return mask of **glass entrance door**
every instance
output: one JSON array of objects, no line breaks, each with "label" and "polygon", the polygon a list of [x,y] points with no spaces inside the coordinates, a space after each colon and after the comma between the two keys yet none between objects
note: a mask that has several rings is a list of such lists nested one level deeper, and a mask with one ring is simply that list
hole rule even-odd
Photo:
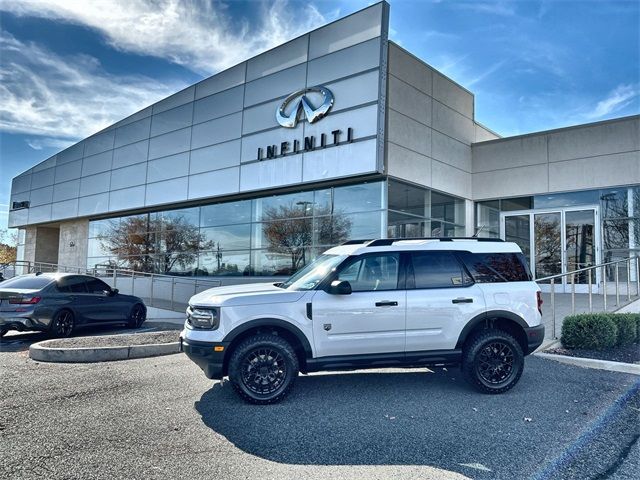
[{"label": "glass entrance door", "polygon": [[[501,236],[504,240],[518,243],[528,260],[535,278],[539,279],[562,273],[566,273],[597,264],[599,251],[598,207],[588,207],[558,209],[547,211],[534,211],[502,212],[501,217]],[[588,272],[581,272],[574,277],[577,292],[588,291]],[[565,277],[560,281],[556,281],[560,291],[564,288],[567,292],[571,289],[570,278]],[[599,275],[593,274],[591,280],[593,285],[599,285]]]}]

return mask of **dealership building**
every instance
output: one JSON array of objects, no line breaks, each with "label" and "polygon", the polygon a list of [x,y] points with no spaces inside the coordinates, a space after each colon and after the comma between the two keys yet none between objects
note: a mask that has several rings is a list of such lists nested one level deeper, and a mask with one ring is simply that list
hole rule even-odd
[{"label": "dealership building", "polygon": [[356,238],[490,235],[519,243],[529,260],[537,278],[639,253],[640,249],[640,115],[505,138],[475,121],[473,94],[388,39],[389,5],[383,1],[317,29],[197,83],[122,120],[47,159],[13,179],[8,226],[19,228],[18,260],[82,267],[116,265],[131,269],[179,275],[246,277],[283,275],[299,268],[328,247]]}]

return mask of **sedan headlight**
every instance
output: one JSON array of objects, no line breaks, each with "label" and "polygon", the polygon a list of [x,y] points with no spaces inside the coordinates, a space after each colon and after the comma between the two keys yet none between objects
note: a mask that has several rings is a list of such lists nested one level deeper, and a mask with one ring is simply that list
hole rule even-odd
[{"label": "sedan headlight", "polygon": [[219,325],[219,309],[215,308],[205,308],[189,306],[187,310],[187,321],[193,328],[202,329],[216,329]]}]

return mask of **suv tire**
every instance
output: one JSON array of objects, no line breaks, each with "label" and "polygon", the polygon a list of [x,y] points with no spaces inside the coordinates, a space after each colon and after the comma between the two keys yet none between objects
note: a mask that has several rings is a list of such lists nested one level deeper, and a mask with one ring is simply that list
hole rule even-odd
[{"label": "suv tire", "polygon": [[266,404],[275,403],[283,399],[290,391],[299,372],[299,364],[297,356],[290,344],[282,338],[273,334],[258,334],[245,340],[233,350],[229,363],[229,379],[234,389],[245,401],[255,404]]},{"label": "suv tire", "polygon": [[513,387],[519,381],[524,365],[524,356],[521,347],[514,337],[505,331],[496,329],[486,329],[473,336],[466,344],[463,351],[462,372],[468,382],[475,388],[484,393],[497,394],[505,392]]}]

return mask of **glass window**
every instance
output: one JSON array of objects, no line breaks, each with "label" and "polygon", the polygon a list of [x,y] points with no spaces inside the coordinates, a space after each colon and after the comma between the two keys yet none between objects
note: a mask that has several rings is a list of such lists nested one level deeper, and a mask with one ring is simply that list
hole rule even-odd
[{"label": "glass window", "polygon": [[204,238],[203,239],[207,249],[233,250],[250,249],[251,229],[251,224],[245,224],[243,225],[230,225],[218,227],[214,227],[202,228],[200,231]]},{"label": "glass window", "polygon": [[423,217],[428,217],[430,213],[429,210],[429,191],[425,189],[403,183],[390,180],[388,188],[388,209]]},{"label": "glass window", "polygon": [[477,212],[476,231],[479,237],[494,237],[496,238],[500,236],[500,203],[497,199],[493,201],[477,202]]},{"label": "glass window", "polygon": [[183,276],[188,275],[193,275],[197,267],[198,255],[196,250],[188,252],[170,253],[166,251],[149,257],[154,273],[179,275]]},{"label": "glass window", "polygon": [[57,282],[57,288],[59,292],[66,293],[86,293],[88,292],[85,280],[85,277],[79,276],[70,276],[61,278]]},{"label": "glass window", "polygon": [[470,280],[455,257],[451,252],[415,252],[411,254],[414,277],[415,288],[442,288],[468,285]]},{"label": "glass window", "polygon": [[[338,214],[331,216],[317,217],[313,219],[313,245],[335,246],[343,243],[353,236],[351,236],[353,221],[345,215]],[[375,238],[373,236],[369,238]]]},{"label": "glass window", "polygon": [[251,221],[251,209],[252,203],[250,199],[244,201],[223,203],[214,205],[203,206],[201,209],[201,215],[200,226],[204,227],[244,223]]},{"label": "glass window", "polygon": [[334,214],[334,223],[338,218],[341,222],[345,222],[344,228],[346,232],[345,234],[346,240],[355,239],[380,238],[382,234],[383,216],[382,212],[370,212],[366,213],[347,215],[340,217],[339,214]]},{"label": "glass window", "polygon": [[110,219],[94,221],[90,222],[89,227],[89,238],[94,238],[108,233],[112,228],[116,228],[119,223],[120,219],[115,217],[114,219]]},{"label": "glass window", "polygon": [[218,275],[235,276],[250,275],[250,255],[249,251],[232,252],[233,251],[212,251],[200,253],[198,260],[197,275]]},{"label": "glass window", "polygon": [[88,291],[90,293],[100,294],[106,291],[110,291],[111,289],[106,283],[96,278],[87,278],[86,282]]},{"label": "glass window", "polygon": [[474,280],[479,283],[487,283],[511,281],[528,281],[532,280],[532,276],[523,253],[489,253],[479,254],[467,252],[459,252],[459,254]]},{"label": "glass window", "polygon": [[383,182],[371,183],[334,188],[334,213],[345,213],[376,210],[383,208]]},{"label": "glass window", "polygon": [[2,282],[2,288],[9,288],[33,290],[39,290],[47,285],[52,282],[52,278],[48,277],[40,276],[21,276],[9,279]]},{"label": "glass window", "polygon": [[339,273],[338,280],[345,280],[350,282],[353,292],[362,291],[373,291],[394,290],[398,288],[399,257],[399,253],[388,253],[390,254],[367,255],[351,264]]},{"label": "glass window", "polygon": [[465,229],[464,226],[454,224],[436,220],[432,220],[427,226],[429,233],[427,236],[432,237],[449,237],[464,236]]},{"label": "glass window", "polygon": [[452,223],[464,223],[464,201],[451,196],[431,191],[431,218]]},{"label": "glass window", "polygon": [[319,190],[315,190],[313,199],[314,203],[313,207],[314,215],[319,216],[324,215],[328,215],[332,213],[332,191],[329,187],[328,189]]},{"label": "glass window", "polygon": [[634,223],[636,220],[605,220],[603,223],[603,242],[605,250],[614,249],[628,249],[630,245],[629,240],[630,222]]},{"label": "glass window", "polygon": [[602,214],[603,218],[625,218],[629,217],[628,206],[628,197],[627,188],[619,188],[615,189],[602,190],[600,197]]},{"label": "glass window", "polygon": [[200,210],[198,207],[183,209],[159,212],[155,214],[151,214],[151,223],[150,230],[155,231],[160,231],[169,230],[175,228],[181,228],[198,229]]},{"label": "glass window", "polygon": [[313,192],[298,192],[300,193],[289,194],[256,199],[254,202],[255,206],[255,215],[254,219],[258,221],[263,220],[274,220],[307,217],[312,216],[314,203]]},{"label": "glass window", "polygon": [[595,204],[599,202],[599,192],[595,190],[587,191],[573,192],[545,195],[538,195],[534,197],[534,207],[538,209],[556,207],[565,207],[578,205]]},{"label": "glass window", "polygon": [[533,197],[522,197],[518,198],[502,199],[501,202],[501,210],[505,211],[528,210],[533,208]]}]

